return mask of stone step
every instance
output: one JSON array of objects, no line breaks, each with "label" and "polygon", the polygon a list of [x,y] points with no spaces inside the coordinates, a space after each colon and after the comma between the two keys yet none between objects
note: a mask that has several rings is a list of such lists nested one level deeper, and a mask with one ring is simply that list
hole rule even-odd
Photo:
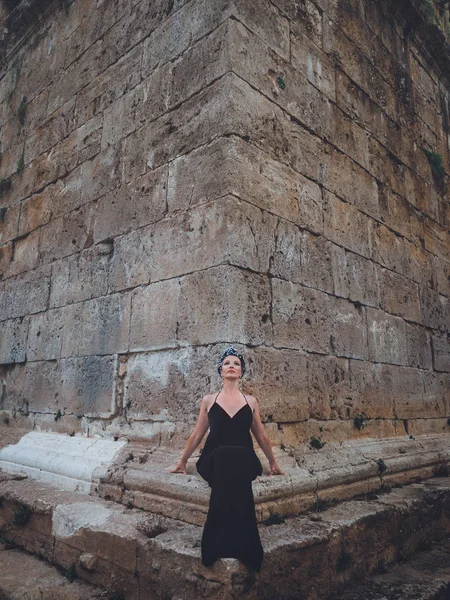
[{"label": "stone step", "polygon": [[285,519],[276,514],[259,527],[265,555],[261,573],[250,572],[236,559],[224,559],[216,562],[212,569],[201,565],[200,553],[201,527],[157,515],[78,492],[61,491],[42,483],[9,475],[0,482],[0,536],[63,570],[74,569],[81,580],[122,593],[127,600],[137,600],[210,598],[220,600],[238,597],[248,599],[269,599],[325,600],[346,588],[355,580],[411,556],[423,547],[448,536],[450,529],[450,478],[434,478],[414,484],[330,506],[317,504],[316,511]]},{"label": "stone step", "polygon": [[358,585],[352,587],[345,592],[336,596],[331,600],[448,600],[450,596],[450,539],[448,538],[441,542],[436,544],[428,551],[419,552],[413,559],[397,564],[384,573],[374,575]]},{"label": "stone step", "polygon": [[108,600],[112,596],[107,590],[74,579],[74,573],[69,572],[65,575],[44,561],[16,549],[10,549],[6,543],[0,543],[0,600]]}]

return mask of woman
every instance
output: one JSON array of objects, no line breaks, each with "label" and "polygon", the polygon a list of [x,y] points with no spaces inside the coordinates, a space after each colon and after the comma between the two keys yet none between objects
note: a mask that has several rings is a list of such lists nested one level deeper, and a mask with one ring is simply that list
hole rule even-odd
[{"label": "woman", "polygon": [[177,466],[169,472],[187,474],[186,467],[188,459],[199,445],[209,427],[210,432],[201,455],[197,463],[197,470],[211,487],[210,505],[202,538],[202,561],[205,566],[210,566],[219,558],[237,558],[259,571],[264,557],[257,526],[251,481],[262,474],[262,466],[254,451],[250,429],[269,461],[270,468],[269,475],[284,474],[276,462],[269,439],[262,424],[256,399],[252,396],[245,396],[239,389],[239,381],[245,372],[245,359],[231,346],[220,356],[218,370],[223,382],[220,393],[207,395],[202,399],[199,417],[194,430],[190,436]]}]

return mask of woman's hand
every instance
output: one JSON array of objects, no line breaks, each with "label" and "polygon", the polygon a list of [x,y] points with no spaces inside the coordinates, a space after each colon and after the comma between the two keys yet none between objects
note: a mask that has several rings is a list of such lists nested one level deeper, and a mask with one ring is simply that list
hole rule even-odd
[{"label": "woman's hand", "polygon": [[171,473],[182,473],[186,475],[188,474],[186,468],[186,462],[184,462],[180,461],[174,469],[169,471]]},{"label": "woman's hand", "polygon": [[270,470],[268,475],[270,476],[275,475],[285,475],[285,474],[277,464],[278,463],[274,462],[270,464]]}]

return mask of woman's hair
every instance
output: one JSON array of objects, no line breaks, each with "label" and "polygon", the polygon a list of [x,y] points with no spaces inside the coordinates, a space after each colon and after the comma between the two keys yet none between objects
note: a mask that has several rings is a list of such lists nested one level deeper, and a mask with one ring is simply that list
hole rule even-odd
[{"label": "woman's hair", "polygon": [[239,354],[235,348],[231,346],[223,352],[219,359],[218,364],[218,372],[220,376],[222,373],[222,364],[226,357],[231,356],[236,356],[240,360],[241,366],[242,376],[245,374],[246,368],[244,357],[240,354]]}]

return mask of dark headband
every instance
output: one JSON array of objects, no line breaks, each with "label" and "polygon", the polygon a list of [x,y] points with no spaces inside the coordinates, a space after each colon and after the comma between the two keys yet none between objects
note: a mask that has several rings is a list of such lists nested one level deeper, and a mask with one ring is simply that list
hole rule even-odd
[{"label": "dark headband", "polygon": [[229,347],[228,349],[223,352],[223,353],[220,357],[218,363],[218,372],[220,376],[222,373],[222,364],[226,357],[230,356],[234,356],[238,358],[241,363],[242,377],[245,373],[246,367],[244,357],[240,354],[237,351],[234,347]]}]

